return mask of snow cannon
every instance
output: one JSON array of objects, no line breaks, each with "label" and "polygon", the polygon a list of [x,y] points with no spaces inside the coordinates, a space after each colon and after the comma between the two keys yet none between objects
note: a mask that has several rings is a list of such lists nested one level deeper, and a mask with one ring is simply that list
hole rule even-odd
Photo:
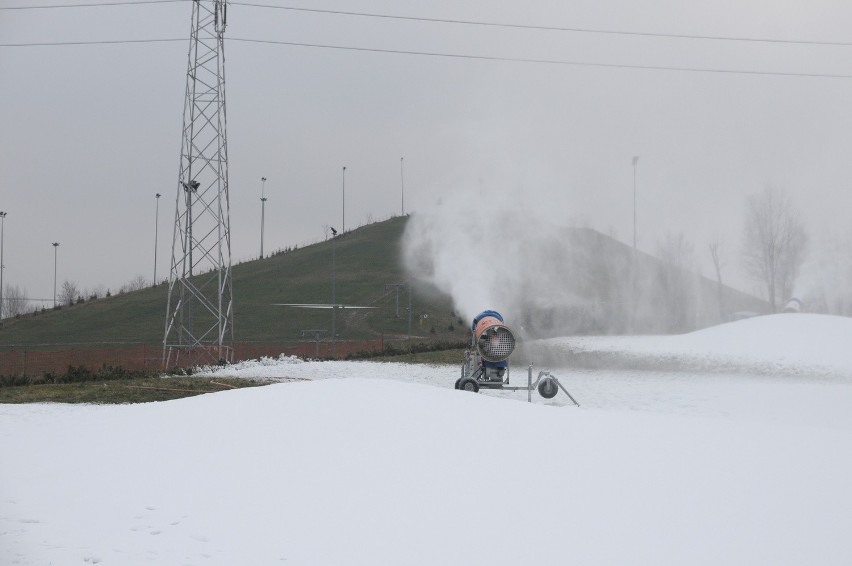
[{"label": "snow cannon", "polygon": [[502,316],[494,311],[485,311],[476,317],[473,322],[472,329],[474,336],[473,340],[480,355],[487,362],[503,362],[511,355],[515,347],[515,338],[512,332],[504,323]]},{"label": "snow cannon", "polygon": [[784,313],[800,313],[802,309],[802,304],[800,300],[795,297],[791,297],[785,304],[782,311]]},{"label": "snow cannon", "polygon": [[481,389],[496,389],[506,391],[528,391],[528,402],[531,402],[531,392],[537,390],[544,399],[552,399],[561,389],[575,405],[579,405],[557,378],[548,372],[540,371],[536,380],[533,382],[533,365],[529,364],[526,386],[510,386],[508,359],[515,349],[515,338],[513,332],[505,325],[502,315],[496,311],[488,310],[482,312],[474,318],[471,326],[472,334],[471,345],[464,353],[464,360],[461,367],[461,376],[455,381],[455,389],[464,391],[477,392]]}]

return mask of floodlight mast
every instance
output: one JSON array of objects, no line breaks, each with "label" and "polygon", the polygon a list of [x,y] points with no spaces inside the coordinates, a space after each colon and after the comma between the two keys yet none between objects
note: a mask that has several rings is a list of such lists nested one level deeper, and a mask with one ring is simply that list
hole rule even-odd
[{"label": "floodlight mast", "polygon": [[192,23],[189,49],[183,124],[183,136],[175,206],[175,216],[166,318],[163,345],[163,367],[233,361],[234,328],[233,322],[226,119],[225,106],[224,41],[227,1],[213,0],[205,2],[192,1]]}]

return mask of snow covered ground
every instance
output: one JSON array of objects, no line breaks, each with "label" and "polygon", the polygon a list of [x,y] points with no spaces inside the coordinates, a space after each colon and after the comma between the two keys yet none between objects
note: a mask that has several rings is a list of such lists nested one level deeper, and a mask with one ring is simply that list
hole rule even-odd
[{"label": "snow covered ground", "polygon": [[831,378],[843,377],[852,378],[852,348],[849,341],[852,336],[852,318],[811,314],[779,314],[770,316],[761,316],[717,326],[683,335],[669,336],[599,336],[556,338],[533,345],[531,351],[544,351],[555,356],[554,362],[572,363],[571,358],[583,353],[604,361],[621,362],[620,366],[677,369],[690,369],[714,372],[733,370],[740,373],[744,371],[774,375],[821,375]]},{"label": "snow covered ground", "polygon": [[[679,337],[558,338],[535,346],[565,356],[579,347],[668,358],[691,357],[717,361],[725,371],[711,373],[656,371],[581,370],[549,366],[582,405],[574,408],[561,393],[547,403],[536,394],[528,405],[525,393],[489,392],[477,395],[452,390],[459,368],[364,362],[315,362],[286,358],[211,370],[216,375],[310,379],[162,403],[122,406],[0,405],[0,564],[521,564],[852,564],[852,449],[852,362],[847,344],[852,336],[852,320],[808,315],[778,316],[729,324]],[[527,373],[517,362],[511,381],[521,385]],[[767,364],[783,365],[775,375]]]}]

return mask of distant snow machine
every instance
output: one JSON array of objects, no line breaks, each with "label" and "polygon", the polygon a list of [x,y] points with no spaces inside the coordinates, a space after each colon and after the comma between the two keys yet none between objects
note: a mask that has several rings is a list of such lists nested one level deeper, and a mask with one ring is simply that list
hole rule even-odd
[{"label": "distant snow machine", "polygon": [[510,386],[508,359],[515,347],[515,338],[513,332],[505,325],[502,315],[496,311],[486,309],[474,318],[471,326],[472,334],[471,346],[464,353],[464,361],[461,367],[461,376],[455,383],[455,389],[464,391],[477,392],[481,389],[497,389],[515,391],[524,390],[528,391],[528,401],[531,401],[531,392],[536,389],[544,399],[552,399],[561,388],[575,405],[580,406],[557,378],[548,372],[540,371],[535,381],[532,380],[533,364],[529,365],[527,386]]}]

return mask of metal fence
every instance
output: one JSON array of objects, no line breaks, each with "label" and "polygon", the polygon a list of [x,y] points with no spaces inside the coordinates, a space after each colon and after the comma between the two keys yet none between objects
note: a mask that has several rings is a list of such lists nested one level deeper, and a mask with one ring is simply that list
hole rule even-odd
[{"label": "metal fence", "polygon": [[[23,349],[0,352],[0,376],[40,376],[46,373],[63,374],[70,368],[83,367],[93,372],[105,367],[121,368],[128,371],[153,370],[163,369],[163,347],[139,344],[119,347],[89,348],[77,348],[52,351],[40,351]],[[355,342],[339,341],[333,344],[326,342],[305,342],[282,344],[237,343],[234,347],[234,362],[283,355],[292,355],[304,358],[343,358],[351,354],[363,352],[380,352],[384,350],[385,340]],[[184,363],[178,362],[177,367],[194,365],[188,355]]]}]

